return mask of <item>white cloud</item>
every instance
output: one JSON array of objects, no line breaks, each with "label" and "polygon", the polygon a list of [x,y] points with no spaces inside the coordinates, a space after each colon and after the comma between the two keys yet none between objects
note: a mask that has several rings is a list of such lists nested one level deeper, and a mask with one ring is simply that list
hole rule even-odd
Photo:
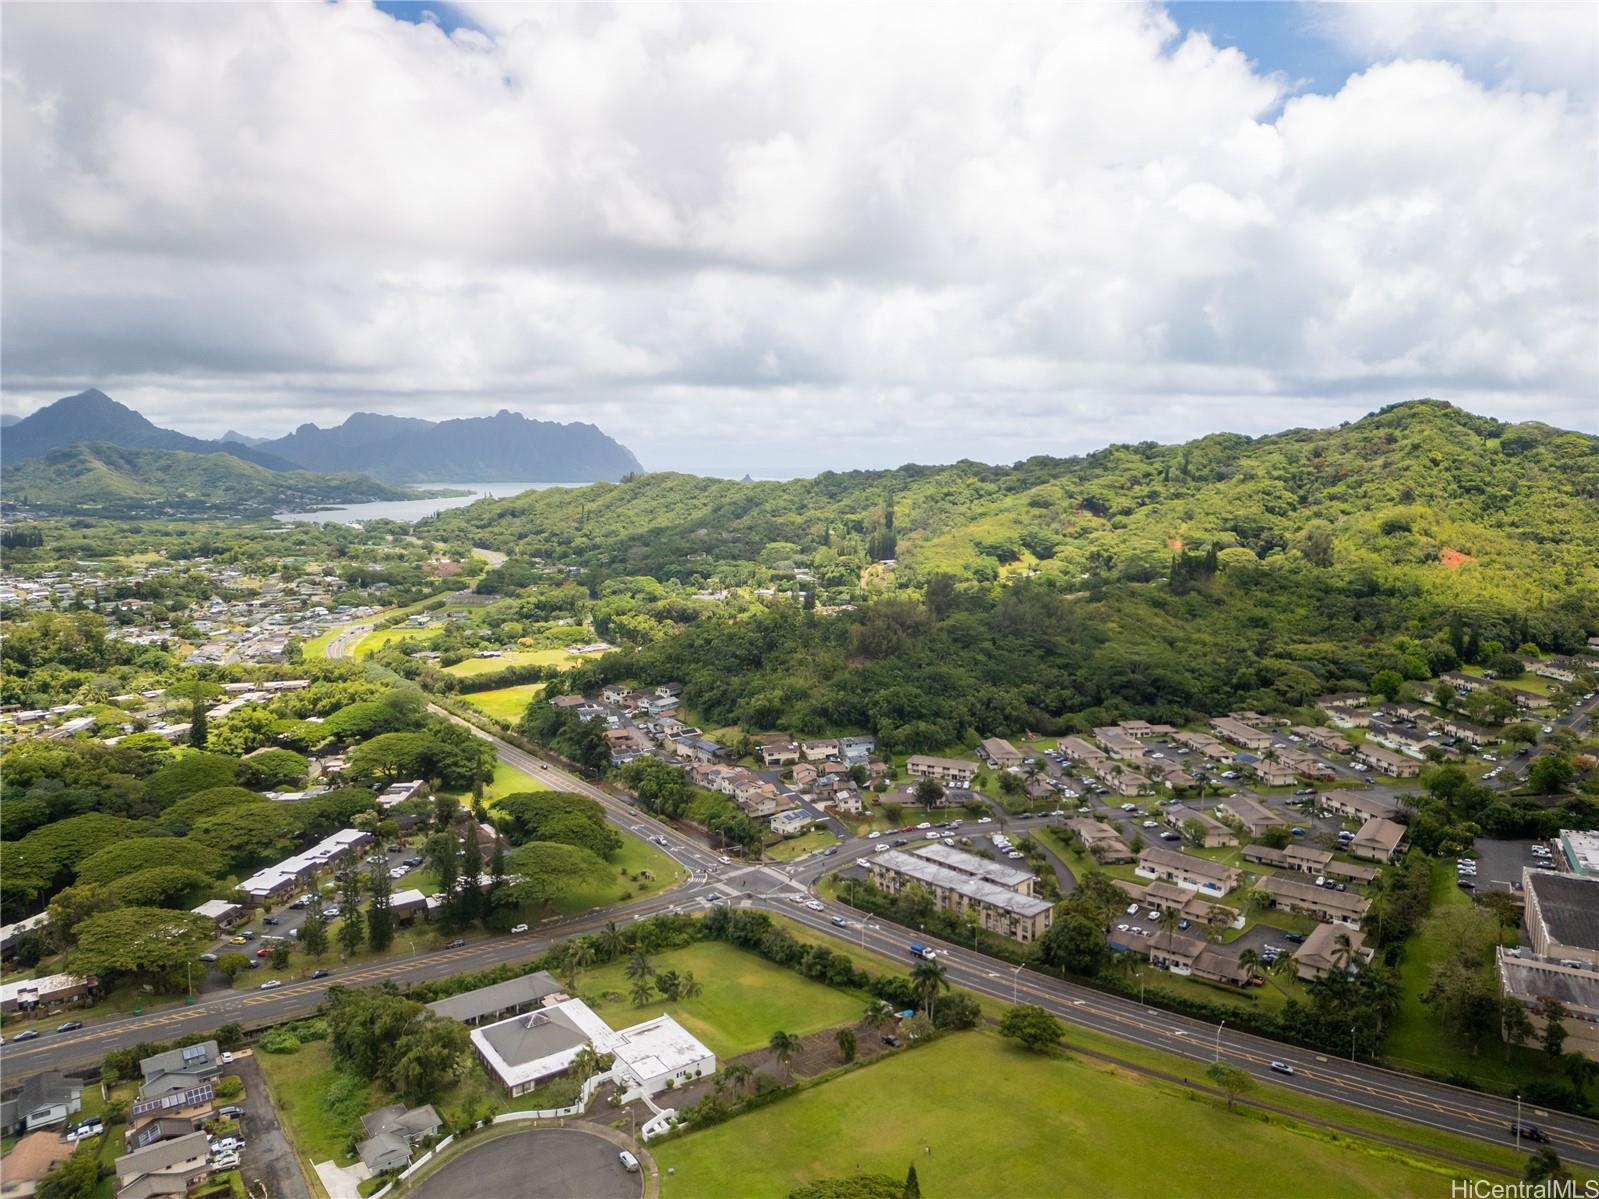
[{"label": "white cloud", "polygon": [[404,24],[360,6],[36,6],[4,9],[4,384],[8,405],[25,407],[92,383],[185,430],[272,432],[360,408],[438,416],[516,407],[544,417],[596,420],[651,464],[765,473],[968,455],[998,460],[1132,439],[1337,420],[1396,399],[1429,393],[1482,409],[1592,429],[1597,422],[1596,137],[1592,104],[1514,85],[1485,87],[1451,64],[1403,59],[1372,67],[1331,96],[1288,96],[1238,54],[1180,34],[1161,9],[1132,7],[940,8],[486,6],[472,14],[489,35]]}]

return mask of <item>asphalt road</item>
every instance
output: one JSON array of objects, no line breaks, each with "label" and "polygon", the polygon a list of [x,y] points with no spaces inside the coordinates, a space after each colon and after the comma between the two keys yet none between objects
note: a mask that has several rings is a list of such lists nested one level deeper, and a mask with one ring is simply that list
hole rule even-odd
[{"label": "asphalt road", "polygon": [[[620,826],[665,840],[667,851],[692,872],[688,883],[651,899],[541,925],[533,935],[471,939],[464,948],[335,971],[331,979],[291,983],[267,992],[229,992],[168,1012],[96,1022],[72,1034],[47,1034],[38,1041],[4,1046],[2,1064],[9,1080],[43,1069],[64,1069],[96,1062],[111,1048],[214,1028],[232,1019],[265,1025],[314,1010],[327,986],[420,981],[538,957],[551,942],[602,927],[609,920],[637,919],[660,911],[701,909],[712,894],[786,915],[838,940],[906,961],[911,937],[938,948],[952,984],[1007,1001],[1029,1001],[1045,1007],[1067,1022],[1168,1052],[1195,1062],[1195,1075],[1219,1057],[1273,1084],[1485,1141],[1508,1144],[1516,1102],[1366,1065],[1339,1060],[1022,970],[963,948],[874,919],[861,920],[849,909],[813,898],[821,911],[791,901],[837,860],[819,855],[788,866],[725,866],[711,850],[600,789],[476,729],[495,746],[501,759],[561,789],[592,796]],[[1523,1117],[1543,1129],[1562,1158],[1599,1168],[1599,1121],[1529,1108]],[[869,842],[863,840],[841,847],[839,856],[851,862]],[[1292,1077],[1271,1071],[1273,1060],[1293,1065]],[[843,929],[830,922],[836,914],[848,923]]]}]

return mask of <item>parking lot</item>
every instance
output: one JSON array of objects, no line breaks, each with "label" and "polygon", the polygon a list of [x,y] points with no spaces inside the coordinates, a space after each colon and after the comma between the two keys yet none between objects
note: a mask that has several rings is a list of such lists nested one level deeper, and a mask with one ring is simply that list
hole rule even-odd
[{"label": "parking lot", "polygon": [[1473,845],[1478,867],[1474,882],[1477,890],[1507,889],[1513,884],[1519,888],[1523,867],[1540,865],[1540,860],[1530,850],[1535,843],[1548,847],[1547,843],[1530,840],[1494,840],[1478,837]]}]

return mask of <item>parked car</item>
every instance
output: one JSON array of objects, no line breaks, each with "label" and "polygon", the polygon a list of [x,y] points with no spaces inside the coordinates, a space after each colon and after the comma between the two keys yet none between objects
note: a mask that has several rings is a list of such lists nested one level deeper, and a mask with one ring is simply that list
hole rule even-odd
[{"label": "parked car", "polygon": [[199,955],[200,962],[213,963],[218,960],[218,954],[209,952]]},{"label": "parked car", "polygon": [[241,935],[237,935],[230,938],[230,943],[236,945],[244,945],[248,943],[248,938]]},{"label": "parked car", "polygon": [[628,1173],[638,1173],[640,1169],[640,1165],[637,1158],[629,1151],[623,1150],[619,1152],[619,1162]]},{"label": "parked car", "polygon": [[263,924],[269,926],[277,926],[280,922],[280,918],[275,916],[265,916],[263,919]]}]

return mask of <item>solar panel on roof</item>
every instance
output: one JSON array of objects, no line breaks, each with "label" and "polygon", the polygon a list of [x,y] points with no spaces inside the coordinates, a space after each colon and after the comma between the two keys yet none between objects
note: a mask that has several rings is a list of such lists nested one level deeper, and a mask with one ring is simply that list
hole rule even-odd
[{"label": "solar panel on roof", "polygon": [[202,1045],[196,1045],[187,1047],[182,1050],[182,1060],[186,1063],[205,1058],[208,1054],[206,1048]]}]

